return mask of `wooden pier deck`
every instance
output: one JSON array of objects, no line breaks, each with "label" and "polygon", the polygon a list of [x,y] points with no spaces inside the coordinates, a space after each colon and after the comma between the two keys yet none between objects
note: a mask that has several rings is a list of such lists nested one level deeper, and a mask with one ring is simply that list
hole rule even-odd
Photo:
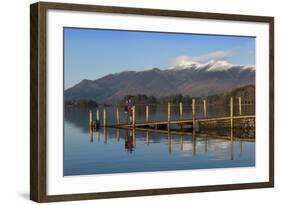
[{"label": "wooden pier deck", "polygon": [[[155,121],[143,122],[139,122],[134,124],[132,123],[124,124],[120,124],[110,125],[110,127],[121,128],[130,128],[134,127],[138,128],[145,127],[151,127],[171,124],[184,125],[189,125],[193,126],[193,119],[183,119],[179,120],[163,121]],[[234,120],[239,119],[255,119],[255,115],[245,115],[241,116],[237,116],[229,117],[230,116],[223,117],[208,117],[199,119],[195,119],[196,124],[197,123],[206,122],[206,123],[214,121],[218,122],[231,121],[232,118]]]}]

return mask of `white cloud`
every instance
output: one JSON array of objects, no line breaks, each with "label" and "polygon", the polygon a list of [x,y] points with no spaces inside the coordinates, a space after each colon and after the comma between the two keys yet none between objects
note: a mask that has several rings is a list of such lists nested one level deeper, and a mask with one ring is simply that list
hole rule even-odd
[{"label": "white cloud", "polygon": [[200,62],[201,63],[206,62],[212,60],[221,60],[232,56],[232,52],[230,51],[215,51],[203,55],[197,56],[180,56],[176,58],[175,63],[176,65],[180,64],[181,65],[185,63],[189,63],[188,64],[197,62],[196,63]]},{"label": "white cloud", "polygon": [[248,65],[247,66],[243,65],[236,65],[232,64],[225,60],[227,58],[232,56],[234,54],[230,51],[215,51],[213,52],[198,56],[180,56],[176,58],[172,67],[178,69],[195,69],[197,70],[204,69],[207,71],[220,71],[227,70],[234,67],[238,67],[242,69],[254,69],[254,66]]}]

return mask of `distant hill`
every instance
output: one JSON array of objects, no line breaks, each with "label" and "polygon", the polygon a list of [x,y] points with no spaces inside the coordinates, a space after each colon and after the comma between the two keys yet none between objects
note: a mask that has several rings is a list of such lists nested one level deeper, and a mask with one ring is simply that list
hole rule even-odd
[{"label": "distant hill", "polygon": [[234,101],[237,101],[240,96],[244,104],[255,104],[255,85],[247,85],[242,87],[236,88],[232,90],[221,94],[208,96],[207,99],[207,103],[210,104],[229,104],[229,101],[230,97],[233,97]]},{"label": "distant hill", "polygon": [[255,85],[255,69],[252,67],[248,67],[229,64],[223,61],[218,61],[205,64],[196,65],[192,64],[187,67],[181,68],[176,67],[171,69],[161,70],[157,68],[138,72],[134,71],[127,71],[108,75],[96,80],[83,80],[74,86],[64,91],[65,100],[91,99],[99,103],[118,102],[126,96],[129,95],[144,94],[148,96],[162,97],[172,95],[178,93],[191,96],[198,97],[213,95],[223,93],[234,89],[240,87],[251,84]]}]

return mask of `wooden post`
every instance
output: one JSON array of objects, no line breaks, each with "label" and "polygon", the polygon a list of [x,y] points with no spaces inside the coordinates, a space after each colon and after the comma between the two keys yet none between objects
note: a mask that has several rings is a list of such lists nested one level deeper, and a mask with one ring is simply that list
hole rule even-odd
[{"label": "wooden post", "polygon": [[99,109],[97,109],[96,112],[96,119],[98,122],[100,118],[99,113]]},{"label": "wooden post", "polygon": [[242,100],[240,96],[239,96],[238,100],[239,98],[239,115],[242,115]]},{"label": "wooden post", "polygon": [[[183,105],[181,101],[179,104],[180,118],[181,121],[183,118]],[[180,126],[181,130],[183,128],[183,124],[181,122]]]},{"label": "wooden post", "polygon": [[230,126],[232,130],[233,128],[233,98],[231,95],[230,100]]},{"label": "wooden post", "polygon": [[170,131],[170,103],[168,103],[168,117],[167,115],[168,119],[168,121],[167,128],[168,126],[168,131]]},{"label": "wooden post", "polygon": [[132,111],[132,122],[134,128],[135,126],[136,120],[135,116],[136,118],[135,113],[135,106],[133,106]]},{"label": "wooden post", "polygon": [[149,106],[146,106],[146,122],[150,121],[149,120]]},{"label": "wooden post", "polygon": [[179,104],[180,118],[181,121],[183,118],[183,105],[181,101]]},{"label": "wooden post", "polygon": [[116,113],[116,117],[117,125],[121,124],[120,123],[120,116],[118,107],[117,106]]},{"label": "wooden post", "polygon": [[93,125],[93,113],[90,109],[89,114],[89,121],[90,129]]},{"label": "wooden post", "polygon": [[107,123],[106,114],[106,110],[104,107],[103,114],[103,126],[106,127]]},{"label": "wooden post", "polygon": [[195,99],[192,99],[192,113],[193,127],[194,132],[195,131],[196,125],[195,112]]},{"label": "wooden post", "polygon": [[207,117],[207,111],[206,104],[206,100],[203,100],[203,104],[204,112],[204,117]]}]

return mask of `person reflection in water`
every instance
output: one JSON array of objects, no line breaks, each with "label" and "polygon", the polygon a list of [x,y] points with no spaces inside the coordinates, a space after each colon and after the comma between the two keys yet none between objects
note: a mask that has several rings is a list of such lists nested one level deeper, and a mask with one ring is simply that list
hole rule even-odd
[{"label": "person reflection in water", "polygon": [[130,130],[129,134],[127,134],[125,142],[125,148],[128,152],[132,153],[134,149],[134,146],[132,133]]}]

